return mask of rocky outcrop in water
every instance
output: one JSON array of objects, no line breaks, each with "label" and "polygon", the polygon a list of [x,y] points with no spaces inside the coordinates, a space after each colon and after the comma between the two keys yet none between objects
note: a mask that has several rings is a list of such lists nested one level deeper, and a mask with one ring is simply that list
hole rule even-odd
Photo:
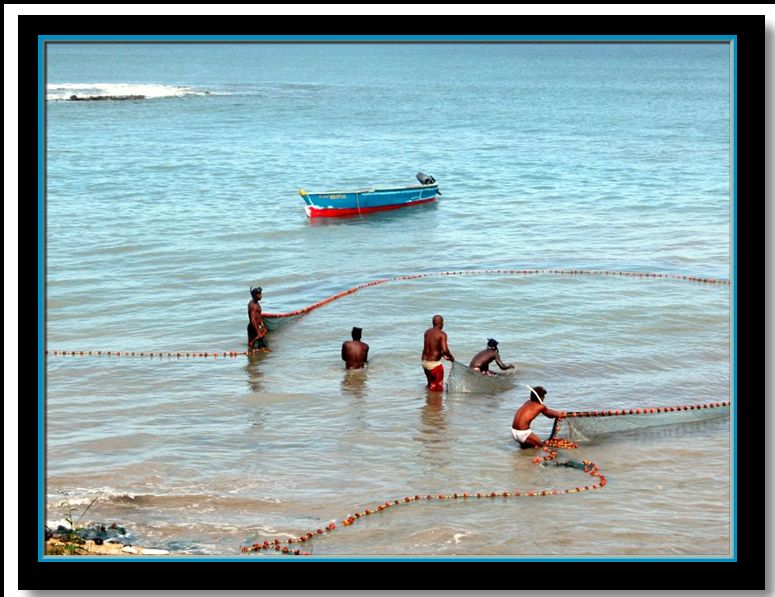
[{"label": "rocky outcrop in water", "polygon": [[70,101],[98,101],[113,100],[117,101],[130,100],[141,100],[147,97],[144,95],[118,95],[92,96],[80,97],[76,95],[71,95],[69,98]]}]

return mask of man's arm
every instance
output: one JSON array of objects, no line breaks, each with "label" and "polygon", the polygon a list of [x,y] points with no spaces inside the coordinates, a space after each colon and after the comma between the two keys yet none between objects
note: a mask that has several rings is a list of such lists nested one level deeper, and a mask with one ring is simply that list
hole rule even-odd
[{"label": "man's arm", "polygon": [[346,349],[347,341],[343,342],[341,349],[341,356],[342,360],[347,361],[346,354]]},{"label": "man's arm", "polygon": [[448,348],[447,339],[447,334],[442,331],[441,342],[442,355],[452,362],[456,361],[454,357]]},{"label": "man's arm", "polygon": [[498,366],[503,370],[515,368],[513,364],[505,364],[501,359],[499,354],[496,354],[496,359],[495,359]]},{"label": "man's arm", "polygon": [[368,362],[368,356],[369,348],[368,344],[366,344],[364,343],[365,348],[364,357],[364,362]]},{"label": "man's arm", "polygon": [[250,321],[253,326],[258,330],[262,323],[263,318],[262,318],[260,305],[256,303],[251,303],[250,308]]},{"label": "man's arm", "polygon": [[260,305],[256,303],[257,304],[251,304],[250,321],[257,333],[257,337],[261,338],[265,336],[268,331],[263,321],[262,312]]},{"label": "man's arm", "polygon": [[567,416],[565,411],[558,411],[551,409],[547,407],[544,407],[543,414],[550,418],[558,418]]}]

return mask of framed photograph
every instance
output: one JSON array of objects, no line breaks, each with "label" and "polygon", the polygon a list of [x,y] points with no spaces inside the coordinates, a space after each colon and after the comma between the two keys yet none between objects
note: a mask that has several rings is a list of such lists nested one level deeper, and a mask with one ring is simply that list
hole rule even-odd
[{"label": "framed photograph", "polygon": [[19,395],[20,496],[19,588],[59,588],[71,572],[96,581],[121,575],[123,588],[533,588],[566,589],[764,588],[761,392],[753,389],[761,298],[752,269],[759,251],[763,17],[528,18],[491,16],[454,19],[426,34],[427,18],[387,17],[381,32],[322,34],[334,21],[300,28],[279,16],[247,19],[128,17],[116,21],[22,16],[19,20],[19,205],[35,205],[36,245],[36,343],[18,354],[35,355],[37,395]]}]

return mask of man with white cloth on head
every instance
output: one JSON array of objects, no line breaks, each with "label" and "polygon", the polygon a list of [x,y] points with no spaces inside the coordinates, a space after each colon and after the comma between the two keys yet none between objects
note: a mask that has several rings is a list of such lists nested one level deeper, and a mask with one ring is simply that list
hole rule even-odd
[{"label": "man with white cloth on head", "polygon": [[541,448],[543,444],[539,437],[532,430],[529,425],[540,413],[550,418],[560,418],[566,416],[566,412],[549,409],[544,403],[547,392],[541,385],[534,388],[527,386],[530,390],[530,398],[519,408],[514,417],[511,431],[513,439],[523,448]]}]

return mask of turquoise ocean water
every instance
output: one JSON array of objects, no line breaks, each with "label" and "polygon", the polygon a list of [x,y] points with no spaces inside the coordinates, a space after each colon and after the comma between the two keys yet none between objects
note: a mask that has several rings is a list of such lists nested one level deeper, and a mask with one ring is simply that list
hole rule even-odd
[{"label": "turquoise ocean water", "polygon": [[[47,350],[244,352],[250,284],[263,285],[265,312],[293,311],[363,282],[405,274],[482,269],[581,269],[731,278],[730,53],[727,44],[53,44],[46,53],[45,337]],[[576,471],[534,466],[534,453],[516,449],[508,430],[515,410],[528,396],[524,383],[548,388],[548,406],[569,411],[704,403],[731,399],[731,286],[613,276],[483,274],[390,282],[332,302],[270,336],[271,354],[233,358],[47,357],[45,364],[46,518],[52,526],[64,520],[63,494],[80,509],[99,496],[86,518],[120,523],[137,543],[184,554],[246,558],[239,546],[296,535],[385,501],[416,494],[563,488],[590,482]],[[730,419],[608,435],[581,445],[575,456],[597,462],[609,481],[601,491],[539,498],[417,503],[384,512],[309,543],[313,554],[334,557],[724,557],[732,550],[733,517]],[[419,363],[424,331],[435,313],[444,315],[451,351],[465,363],[494,336],[504,359],[518,365],[520,386],[502,393],[427,395]],[[413,184],[418,170],[436,177],[443,195],[436,204],[341,221],[310,222],[297,191]],[[345,374],[338,352],[353,325],[362,326],[372,359],[366,373]],[[70,97],[144,95],[137,100],[66,101]],[[552,423],[546,418],[534,426],[545,437]]]}]

